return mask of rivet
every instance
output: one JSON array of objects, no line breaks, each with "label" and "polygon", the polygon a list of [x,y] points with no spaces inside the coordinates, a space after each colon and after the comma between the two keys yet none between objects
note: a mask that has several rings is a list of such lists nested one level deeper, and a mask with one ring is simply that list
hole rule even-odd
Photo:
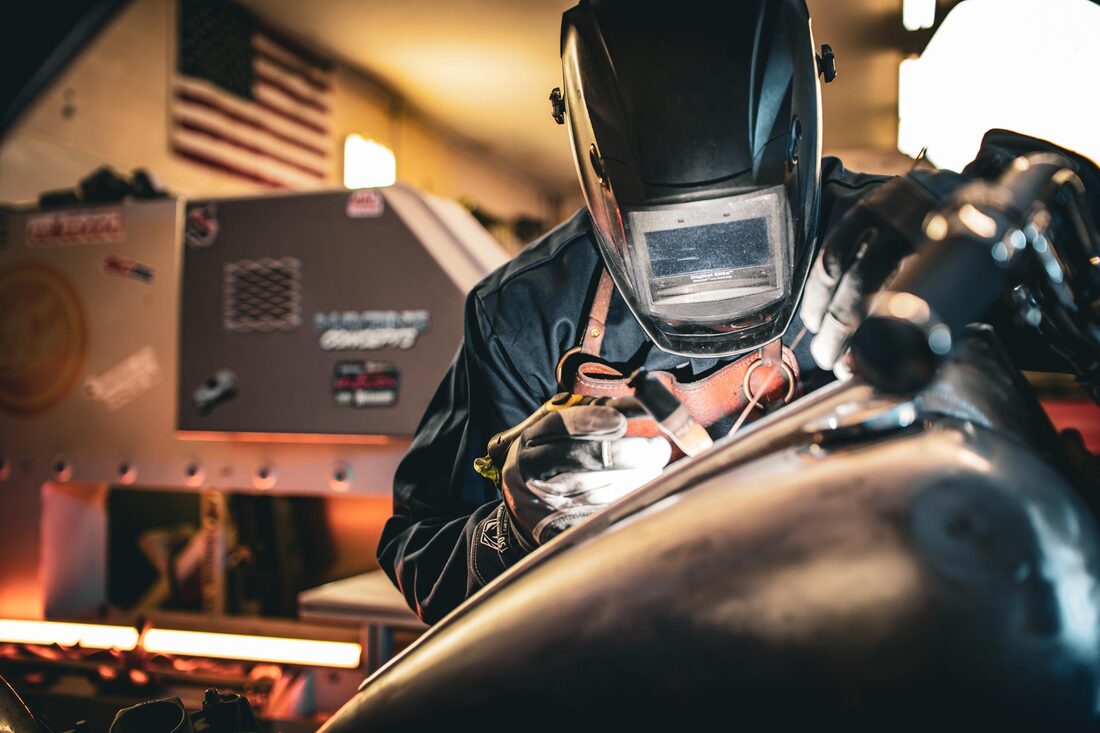
[{"label": "rivet", "polygon": [[184,468],[185,482],[187,486],[196,487],[200,486],[203,482],[205,477],[203,468],[198,462],[191,462]]},{"label": "rivet", "polygon": [[593,337],[597,337],[601,335],[601,331],[597,328],[592,328],[590,334]]},{"label": "rivet", "polygon": [[271,489],[276,483],[277,479],[277,475],[275,467],[269,464],[263,464],[258,467],[253,476],[253,484],[256,488],[263,489]]},{"label": "rivet", "polygon": [[339,492],[347,492],[351,489],[352,470],[350,466],[343,462],[337,463],[329,477],[329,485],[332,490]]},{"label": "rivet", "polygon": [[128,461],[121,461],[117,468],[117,472],[120,484],[132,484],[135,480],[137,475],[137,471],[133,464]]},{"label": "rivet", "polygon": [[55,480],[66,482],[72,478],[73,470],[72,465],[64,457],[59,457],[55,459],[53,466],[53,472]]}]

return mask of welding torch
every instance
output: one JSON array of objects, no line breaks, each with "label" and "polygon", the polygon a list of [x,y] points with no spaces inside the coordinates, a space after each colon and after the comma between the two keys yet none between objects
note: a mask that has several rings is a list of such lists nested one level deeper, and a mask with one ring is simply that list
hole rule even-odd
[{"label": "welding torch", "polygon": [[564,392],[556,394],[520,423],[493,436],[488,442],[486,455],[474,460],[475,471],[499,486],[501,478],[500,474],[508,449],[519,436],[550,413],[578,406],[594,405],[611,407],[619,410],[629,419],[647,415],[653,419],[659,431],[687,456],[694,456],[710,447],[713,443],[705,429],[693,419],[674,394],[655,377],[643,369],[639,369],[628,379],[628,386],[634,390],[634,397],[597,397]]}]

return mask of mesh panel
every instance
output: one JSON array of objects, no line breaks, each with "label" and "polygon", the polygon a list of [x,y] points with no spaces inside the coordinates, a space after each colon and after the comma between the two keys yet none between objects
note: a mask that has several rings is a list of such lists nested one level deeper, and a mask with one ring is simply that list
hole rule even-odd
[{"label": "mesh panel", "polygon": [[223,265],[223,324],[226,330],[239,333],[252,332],[287,331],[298,327],[301,322],[301,264],[299,260],[290,257],[279,259],[243,260]]}]

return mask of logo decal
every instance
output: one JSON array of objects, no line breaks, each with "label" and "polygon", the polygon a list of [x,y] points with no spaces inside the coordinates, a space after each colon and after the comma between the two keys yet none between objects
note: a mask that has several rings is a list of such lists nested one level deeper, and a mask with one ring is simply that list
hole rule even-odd
[{"label": "logo decal", "polygon": [[382,196],[378,191],[370,189],[360,189],[352,192],[349,196],[346,206],[346,215],[351,218],[372,218],[381,216],[384,210],[384,201]]},{"label": "logo decal", "polygon": [[76,289],[62,272],[46,264],[23,262],[0,269],[0,410],[25,415],[40,414],[61,402],[75,385],[84,365],[87,349],[87,327],[85,314]]},{"label": "logo decal", "polygon": [[328,351],[373,350],[392,348],[411,349],[421,334],[429,330],[430,316],[427,310],[377,311],[316,313],[314,317],[315,330],[320,333],[319,342],[322,349]]},{"label": "logo decal", "polygon": [[338,406],[347,406],[359,408],[393,406],[397,400],[400,376],[394,365],[388,362],[362,361],[337,362],[335,369],[332,390],[334,404]]},{"label": "logo decal", "polygon": [[481,544],[486,546],[494,550],[499,553],[508,549],[508,544],[506,535],[500,525],[500,512],[498,511],[486,518],[482,524],[482,529],[479,540]]}]

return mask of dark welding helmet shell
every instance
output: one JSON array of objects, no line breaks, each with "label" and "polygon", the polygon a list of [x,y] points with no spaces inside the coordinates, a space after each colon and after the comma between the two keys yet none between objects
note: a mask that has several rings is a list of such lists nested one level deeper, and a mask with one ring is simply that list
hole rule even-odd
[{"label": "dark welding helmet shell", "polygon": [[585,0],[564,14],[561,39],[566,115],[575,162],[604,262],[640,325],[662,350],[687,356],[725,356],[749,351],[782,336],[791,321],[812,258],[820,172],[820,95],[817,60],[805,0],[683,0],[674,4],[629,0]]}]

